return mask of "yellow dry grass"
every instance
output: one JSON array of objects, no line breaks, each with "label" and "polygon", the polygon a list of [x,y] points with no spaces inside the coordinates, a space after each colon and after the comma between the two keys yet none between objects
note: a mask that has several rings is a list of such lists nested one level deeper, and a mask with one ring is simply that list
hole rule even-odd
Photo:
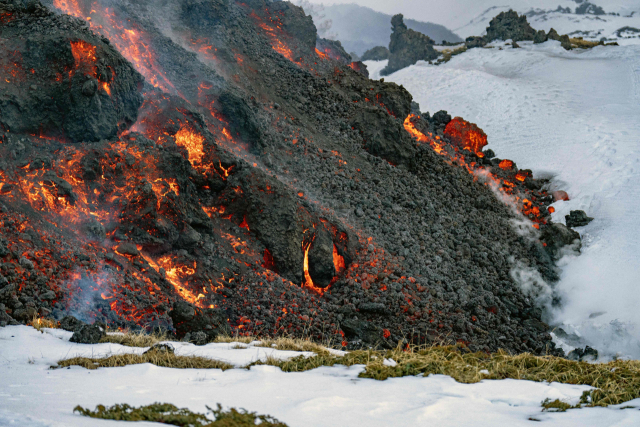
[{"label": "yellow dry grass", "polygon": [[57,321],[50,319],[41,318],[37,317],[34,317],[29,323],[29,325],[34,327],[37,330],[41,332],[43,328],[52,328],[56,329],[60,327]]},{"label": "yellow dry grass", "polygon": [[112,367],[121,367],[131,365],[149,363],[161,367],[180,369],[220,369],[224,370],[233,368],[234,366],[222,361],[196,356],[179,356],[169,352],[157,351],[152,351],[142,355],[132,354],[120,354],[102,358],[94,358],[78,357],[62,360],[58,362],[58,367],[79,366],[88,369],[94,369]]}]

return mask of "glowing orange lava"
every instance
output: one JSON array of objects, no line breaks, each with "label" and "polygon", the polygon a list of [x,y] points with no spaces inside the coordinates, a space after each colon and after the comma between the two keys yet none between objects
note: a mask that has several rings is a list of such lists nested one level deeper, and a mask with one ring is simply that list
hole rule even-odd
[{"label": "glowing orange lava", "polygon": [[176,134],[175,137],[176,143],[180,146],[184,147],[189,152],[189,161],[194,165],[202,163],[202,159],[204,155],[203,147],[204,137],[191,131],[187,126],[183,126]]},{"label": "glowing orange lava", "polygon": [[345,268],[345,264],[344,257],[340,256],[335,245],[333,245],[333,260],[334,266],[337,272],[338,273],[342,272]]}]

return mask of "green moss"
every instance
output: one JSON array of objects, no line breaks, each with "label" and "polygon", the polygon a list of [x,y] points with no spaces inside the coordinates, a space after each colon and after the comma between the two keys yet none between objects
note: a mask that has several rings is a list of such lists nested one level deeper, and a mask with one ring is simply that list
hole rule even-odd
[{"label": "green moss", "polygon": [[551,401],[550,399],[546,399],[543,403],[542,401],[543,411],[554,412],[566,412],[567,409],[570,409],[574,407],[569,404],[558,399]]},{"label": "green moss", "polygon": [[287,427],[286,425],[271,417],[232,408],[226,411],[218,404],[217,409],[207,408],[211,412],[212,419],[203,414],[193,412],[185,408],[180,409],[170,404],[155,403],[137,408],[124,404],[119,404],[109,407],[98,405],[94,411],[77,406],[73,411],[89,417],[109,420],[126,421],[147,421],[173,425],[183,427],[242,427],[259,425],[266,427]]}]

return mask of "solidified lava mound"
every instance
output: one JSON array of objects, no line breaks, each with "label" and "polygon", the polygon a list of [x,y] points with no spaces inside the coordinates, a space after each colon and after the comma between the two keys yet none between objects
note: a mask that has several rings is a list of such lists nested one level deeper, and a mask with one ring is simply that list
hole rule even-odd
[{"label": "solidified lava mound", "polygon": [[[38,46],[55,30],[60,52],[79,39],[95,47],[96,73],[90,65],[75,73],[73,54],[58,65],[40,56],[36,76],[63,66],[66,97],[55,98],[62,111],[74,111],[78,95],[112,110],[117,135],[101,134],[88,109],[74,123],[55,127],[60,137],[44,136],[30,128],[3,127],[0,139],[0,322],[25,321],[36,315],[60,318],[67,314],[116,327],[163,328],[207,340],[221,331],[244,334],[283,335],[329,339],[348,348],[397,345],[400,340],[422,344],[462,342],[474,350],[555,351],[536,301],[537,284],[557,280],[553,256],[572,234],[548,225],[550,197],[530,172],[483,152],[488,137],[476,126],[444,113],[418,115],[408,91],[394,84],[370,80],[353,66],[318,50],[316,29],[300,9],[286,2],[207,0],[113,2],[109,1],[55,0],[45,5],[59,16],[48,15],[37,2],[0,1],[0,35],[21,33]],[[13,95],[19,104],[31,102],[32,93],[0,86],[1,100]],[[36,83],[43,93],[55,92],[60,82],[43,78]],[[135,112],[139,77],[132,67],[144,77],[143,105]],[[91,85],[99,85],[91,97],[73,91]],[[556,243],[545,246],[538,229]],[[523,277],[537,277],[534,283],[523,283]],[[14,116],[25,123],[37,118]],[[109,83],[110,95],[100,87]]]},{"label": "solidified lava mound", "polygon": [[117,137],[118,132],[131,126],[137,120],[137,112],[143,101],[140,91],[142,87],[142,76],[105,40],[91,32],[85,23],[67,16],[56,15],[37,3],[31,2],[27,8],[5,5],[0,30],[0,68],[4,77],[0,80],[0,127],[6,131],[54,137],[66,137],[73,142],[96,141]]}]

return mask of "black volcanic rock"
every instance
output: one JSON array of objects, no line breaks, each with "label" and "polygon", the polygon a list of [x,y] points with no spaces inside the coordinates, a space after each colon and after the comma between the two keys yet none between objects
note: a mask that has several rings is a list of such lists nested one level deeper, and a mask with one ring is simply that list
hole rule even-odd
[{"label": "black volcanic rock", "polygon": [[[486,164],[484,171],[510,182],[513,194],[531,200],[541,215],[529,214],[544,232],[551,227],[546,209],[551,199],[540,186],[516,180],[517,167],[501,168],[461,145],[476,128],[446,113],[421,114],[406,89],[392,83],[370,80],[353,67],[315,50],[316,35],[299,8],[284,2],[195,0],[121,2],[77,0],[78,9],[63,10],[83,17],[128,58],[147,79],[137,127],[110,140],[76,144],[0,129],[0,241],[6,242],[0,270],[15,290],[0,302],[11,317],[25,322],[30,314],[53,312],[57,319],[70,312],[116,327],[176,330],[180,337],[202,345],[220,333],[305,337],[322,340],[327,337],[354,349],[404,340],[417,344],[466,342],[472,351],[556,352],[533,299],[524,294],[512,272],[514,262],[523,262],[550,283],[558,279],[553,262],[541,243],[511,227],[516,214],[468,169]],[[78,90],[94,97],[103,89],[88,78]],[[83,21],[64,17],[71,27]],[[430,42],[421,37],[408,37],[411,41]]]},{"label": "black volcanic rock", "polygon": [[572,227],[570,228],[585,226],[595,219],[587,216],[584,211],[580,210],[576,210],[574,211],[570,211],[570,214],[565,216],[566,222],[567,227]]},{"label": "black volcanic rock", "polygon": [[0,62],[5,72],[0,80],[0,126],[12,132],[34,133],[52,136],[61,136],[75,142],[113,138],[118,132],[127,128],[136,121],[138,109],[142,103],[141,92],[143,78],[110,44],[87,29],[82,22],[66,16],[59,16],[50,12],[37,1],[29,3],[27,8],[0,3],[0,13],[10,17],[0,27],[0,38],[4,40],[0,48]]},{"label": "black volcanic rock", "polygon": [[435,43],[431,38],[408,28],[404,23],[402,14],[398,14],[393,17],[391,22],[393,31],[389,47],[390,55],[388,65],[381,71],[381,75],[389,75],[399,70],[414,64],[420,60],[430,61],[436,59],[440,54],[432,47]]},{"label": "black volcanic rock", "polygon": [[520,16],[517,12],[510,10],[507,12],[502,12],[491,20],[489,27],[487,27],[487,33],[485,37],[486,42],[490,42],[497,39],[506,41],[510,39],[515,42],[520,41],[534,40],[536,32],[529,24],[525,15]]},{"label": "black volcanic rock", "polygon": [[389,59],[391,54],[388,48],[384,46],[378,46],[368,50],[362,55],[361,60],[364,61],[379,61]]},{"label": "black volcanic rock", "polygon": [[219,310],[207,308],[203,309],[196,307],[186,302],[181,301],[174,303],[173,310],[169,313],[172,318],[177,337],[181,339],[188,334],[197,336],[202,335],[206,338],[199,338],[195,340],[197,344],[201,345],[214,340],[219,334],[229,334],[229,327],[225,315]]},{"label": "black volcanic rock", "polygon": [[69,341],[71,342],[83,344],[95,344],[99,343],[102,338],[106,336],[105,330],[102,326],[94,324],[95,325],[87,325],[85,324],[78,327],[74,332],[72,336]]}]

